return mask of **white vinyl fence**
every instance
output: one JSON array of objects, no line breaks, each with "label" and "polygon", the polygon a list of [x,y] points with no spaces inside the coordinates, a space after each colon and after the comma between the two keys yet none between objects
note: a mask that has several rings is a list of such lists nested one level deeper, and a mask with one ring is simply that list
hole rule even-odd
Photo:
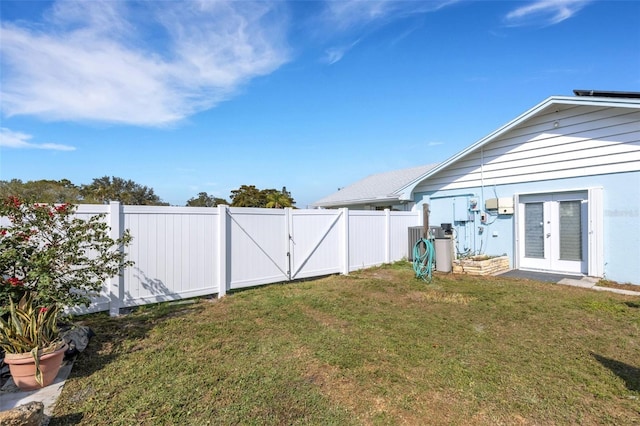
[{"label": "white vinyl fence", "polygon": [[136,262],[133,267],[126,268],[122,276],[115,277],[106,284],[100,297],[96,298],[87,312],[110,310],[111,315],[118,315],[120,308],[214,294],[222,296],[229,290],[338,273],[347,274],[351,271],[408,257],[408,227],[420,225],[419,212],[324,210],[237,208],[222,206],[214,208],[150,206],[122,206],[117,201],[107,205],[79,205],[77,213],[81,218],[105,212],[114,240],[127,228],[134,239],[126,249],[127,259]]}]

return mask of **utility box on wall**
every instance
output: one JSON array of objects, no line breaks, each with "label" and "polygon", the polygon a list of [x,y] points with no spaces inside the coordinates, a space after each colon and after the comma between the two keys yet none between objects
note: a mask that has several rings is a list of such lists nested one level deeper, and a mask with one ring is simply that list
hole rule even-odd
[{"label": "utility box on wall", "polygon": [[469,202],[468,198],[464,197],[457,197],[453,199],[454,213],[454,221],[459,221],[464,222],[469,221]]},{"label": "utility box on wall", "polygon": [[508,215],[514,214],[514,202],[512,197],[505,197],[501,198],[497,198],[487,199],[485,202],[485,210],[490,211],[495,211],[499,214]]}]

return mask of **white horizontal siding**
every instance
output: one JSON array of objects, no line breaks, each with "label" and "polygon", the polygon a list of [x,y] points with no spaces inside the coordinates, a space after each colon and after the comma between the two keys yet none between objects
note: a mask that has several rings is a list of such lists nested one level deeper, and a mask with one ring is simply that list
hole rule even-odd
[{"label": "white horizontal siding", "polygon": [[600,129],[604,129],[622,124],[629,123],[637,121],[640,112],[636,110],[610,108],[600,109],[596,109],[592,107],[576,107],[574,108],[533,117],[515,128],[495,141],[494,142],[497,148],[502,146],[512,144],[511,140],[519,138],[524,136],[527,140],[533,135],[556,129],[555,124],[562,129],[564,134],[570,134]]},{"label": "white horizontal siding", "polygon": [[581,106],[543,114],[523,123],[482,148],[475,151],[436,174],[415,189],[416,192],[466,188],[487,185],[515,183],[623,172],[640,170],[640,111],[626,109],[586,107]]}]

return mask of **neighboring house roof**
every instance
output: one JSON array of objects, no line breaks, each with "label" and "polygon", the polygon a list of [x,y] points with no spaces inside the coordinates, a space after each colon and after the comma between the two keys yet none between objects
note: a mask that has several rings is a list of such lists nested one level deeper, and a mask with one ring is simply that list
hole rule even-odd
[{"label": "neighboring house roof", "polygon": [[397,191],[435,167],[437,164],[426,165],[371,175],[363,179],[343,188],[336,192],[313,203],[312,205],[318,207],[337,207],[358,204],[363,204],[387,202],[398,202],[399,198],[395,191]]},{"label": "neighboring house roof", "polygon": [[[576,91],[577,96],[573,97],[561,96],[553,96],[548,98],[505,125],[441,163],[415,178],[396,190],[393,195],[400,200],[413,200],[413,191],[420,183],[471,153],[497,139],[517,126],[537,115],[551,110],[561,105],[614,107],[633,108],[640,109],[640,100],[635,92],[610,92]],[[622,93],[631,94],[625,97]],[[596,98],[595,93],[601,95]]]}]

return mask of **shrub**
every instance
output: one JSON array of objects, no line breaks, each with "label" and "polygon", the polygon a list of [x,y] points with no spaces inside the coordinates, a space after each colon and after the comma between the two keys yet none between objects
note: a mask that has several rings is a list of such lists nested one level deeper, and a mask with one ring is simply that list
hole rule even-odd
[{"label": "shrub", "polygon": [[0,203],[0,265],[0,314],[7,311],[11,299],[15,303],[27,293],[32,293],[37,303],[45,306],[55,305],[60,308],[82,305],[89,306],[90,297],[99,293],[105,280],[118,274],[122,268],[133,263],[125,260],[125,255],[121,248],[130,243],[130,235],[127,230],[123,236],[114,241],[109,235],[109,227],[103,219],[103,215],[96,215],[86,220],[75,217],[76,206],[68,204],[53,205],[25,203],[17,197],[8,197]]}]

